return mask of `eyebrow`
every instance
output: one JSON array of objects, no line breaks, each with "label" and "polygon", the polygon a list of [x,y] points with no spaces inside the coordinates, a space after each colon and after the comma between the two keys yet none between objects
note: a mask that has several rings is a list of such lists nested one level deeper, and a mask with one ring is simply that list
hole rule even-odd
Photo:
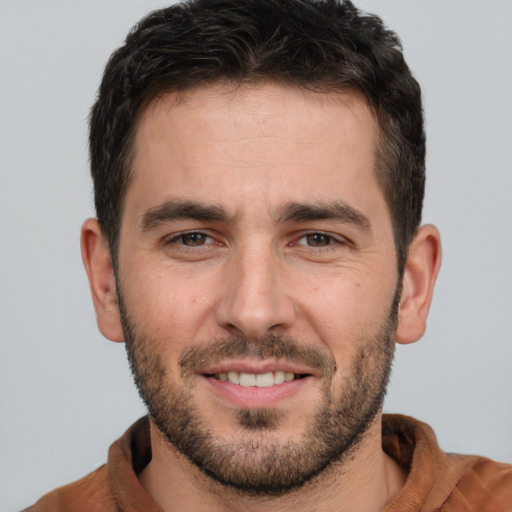
[{"label": "eyebrow", "polygon": [[164,223],[179,219],[193,219],[206,222],[229,222],[231,218],[222,207],[214,205],[206,205],[191,201],[178,201],[170,200],[148,210],[142,215],[140,225],[142,232],[146,232],[151,230]]},{"label": "eyebrow", "polygon": [[[302,222],[322,220],[333,220],[351,224],[366,232],[372,232],[370,220],[360,211],[342,202],[333,202],[303,203],[291,202],[286,204],[274,212],[272,216],[275,222]],[[169,200],[148,210],[142,215],[140,225],[142,232],[147,232],[165,223],[180,219],[193,219],[206,222],[234,223],[234,217],[228,214],[222,207],[215,205],[208,205],[192,201]]]},{"label": "eyebrow", "polygon": [[292,202],[279,209],[275,217],[277,222],[299,222],[323,220],[332,220],[350,224],[366,232],[372,232],[371,224],[368,218],[360,211],[342,202],[334,201],[336,202],[302,203],[298,203]]}]

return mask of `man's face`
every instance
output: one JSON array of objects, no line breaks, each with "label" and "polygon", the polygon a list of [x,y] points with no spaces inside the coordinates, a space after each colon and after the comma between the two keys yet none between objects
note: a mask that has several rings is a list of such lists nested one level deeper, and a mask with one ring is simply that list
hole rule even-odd
[{"label": "man's face", "polygon": [[154,421],[169,442],[214,479],[250,492],[281,492],[306,481],[353,448],[379,412],[392,359],[398,283],[390,214],[374,174],[377,130],[369,109],[358,96],[346,94],[319,94],[269,85],[233,89],[222,85],[192,91],[179,99],[172,93],[153,102],[141,117],[134,144],[133,177],[126,195],[120,239],[118,281],[126,342],[136,380]]}]

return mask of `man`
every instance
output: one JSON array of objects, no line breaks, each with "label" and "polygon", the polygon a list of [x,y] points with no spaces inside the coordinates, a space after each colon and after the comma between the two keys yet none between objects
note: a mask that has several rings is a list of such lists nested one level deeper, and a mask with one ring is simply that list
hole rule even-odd
[{"label": "man", "polygon": [[489,510],[512,510],[512,468],[482,458],[447,455],[440,450],[429,427],[409,417],[382,415],[382,403],[392,362],[394,342],[412,343],[422,336],[441,257],[439,233],[433,226],[420,226],[424,181],[425,144],[419,87],[405,64],[397,38],[375,17],[361,15],[350,3],[264,0],[213,0],[183,4],[153,13],[138,25],[108,63],[91,117],[90,148],[98,219],[86,220],[82,230],[82,251],[101,332],[112,341],[124,341],[137,385],[150,413],[110,447],[108,464],[80,481],[46,495],[31,510],[331,510]]}]

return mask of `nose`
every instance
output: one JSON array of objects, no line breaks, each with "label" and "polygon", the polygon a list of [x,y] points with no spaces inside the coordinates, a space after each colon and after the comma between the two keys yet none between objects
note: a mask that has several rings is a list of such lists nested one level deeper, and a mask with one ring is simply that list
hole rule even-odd
[{"label": "nose", "polygon": [[227,266],[222,287],[222,294],[216,310],[216,319],[219,326],[231,334],[243,335],[248,338],[256,339],[269,334],[281,334],[293,324],[296,314],[292,298],[285,291],[291,287],[287,281],[283,267],[283,262],[270,250],[253,250],[246,248],[233,256]]}]

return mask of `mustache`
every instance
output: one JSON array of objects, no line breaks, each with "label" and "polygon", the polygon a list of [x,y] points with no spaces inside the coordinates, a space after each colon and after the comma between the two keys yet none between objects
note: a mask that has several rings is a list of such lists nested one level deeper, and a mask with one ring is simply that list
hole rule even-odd
[{"label": "mustache", "polygon": [[250,358],[284,360],[308,366],[325,377],[331,377],[336,370],[336,365],[333,357],[313,346],[301,344],[291,338],[275,335],[270,335],[257,339],[249,339],[243,336],[232,336],[225,339],[221,339],[204,346],[192,346],[184,352],[178,363],[183,377],[200,372],[204,369],[225,359],[245,357]]}]

